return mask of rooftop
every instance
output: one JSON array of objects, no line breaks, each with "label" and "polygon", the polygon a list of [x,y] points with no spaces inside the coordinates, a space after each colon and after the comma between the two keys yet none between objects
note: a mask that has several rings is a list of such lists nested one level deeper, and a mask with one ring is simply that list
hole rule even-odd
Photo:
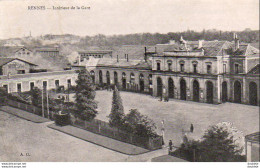
[{"label": "rooftop", "polygon": [[41,77],[50,76],[57,75],[61,75],[72,74],[76,73],[75,70],[68,70],[64,71],[58,71],[48,72],[32,73],[22,74],[10,75],[9,79],[8,76],[4,75],[6,76],[0,76],[0,80],[13,79],[26,78]]},{"label": "rooftop", "polygon": [[0,56],[5,57],[9,57],[14,56],[15,52],[16,52],[21,49],[23,49],[23,48],[31,51],[32,50],[28,48],[23,46],[0,46]]},{"label": "rooftop", "polygon": [[38,66],[37,65],[32,63],[18,58],[13,58],[3,57],[1,58],[0,56],[0,66],[2,66],[14,60],[18,60],[26,63],[34,66]]},{"label": "rooftop", "polygon": [[38,51],[57,51],[58,52],[59,51],[59,47],[42,47],[41,48],[37,48],[35,49],[36,53]]},{"label": "rooftop", "polygon": [[260,132],[255,132],[257,133],[250,134],[245,136],[246,140],[251,142],[255,142],[259,143],[260,141],[259,140]]},{"label": "rooftop", "polygon": [[128,68],[145,69],[151,69],[151,62],[149,60],[146,62],[143,60],[130,60],[129,58],[128,62],[126,59],[119,59],[117,62],[117,59],[112,59],[106,58],[108,59],[99,59],[96,65],[98,66],[96,67],[111,67],[124,68]]},{"label": "rooftop", "polygon": [[81,50],[83,51],[78,51],[78,53],[90,53],[93,54],[91,53],[104,54],[110,53],[113,51],[111,50]]}]

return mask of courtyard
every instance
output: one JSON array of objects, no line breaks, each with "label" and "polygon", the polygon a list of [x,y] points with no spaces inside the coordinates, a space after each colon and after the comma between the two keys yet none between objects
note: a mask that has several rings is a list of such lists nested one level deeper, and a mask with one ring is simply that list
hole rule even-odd
[{"label": "courtyard", "polygon": [[[63,133],[52,129],[46,126],[54,122],[36,123],[22,119],[2,111],[0,111],[0,161],[3,162],[51,162],[85,162],[89,161],[93,162],[116,161],[126,161],[129,157],[129,156],[107,149]],[[26,156],[27,152],[30,156]]]},{"label": "courtyard", "polygon": [[[174,146],[179,146],[182,141],[182,129],[184,132],[188,132],[192,123],[194,126],[194,133],[188,133],[188,137],[192,138],[197,139],[201,138],[204,133],[210,125],[213,125],[222,122],[231,122],[238,130],[242,131],[244,135],[259,131],[259,108],[255,106],[231,103],[227,103],[216,105],[212,104],[200,103],[190,101],[186,101],[171,99],[167,102],[159,101],[159,98],[155,98],[151,96],[138,93],[125,92],[121,91],[120,94],[123,101],[124,110],[127,115],[130,109],[138,109],[142,114],[146,115],[150,118],[156,123],[157,127],[157,132],[161,135],[162,121],[164,119],[165,131],[165,141],[167,144],[169,140],[173,140]],[[96,91],[96,99],[98,102],[98,113],[97,118],[101,120],[108,121],[108,116],[110,112],[112,103],[112,91]]]}]

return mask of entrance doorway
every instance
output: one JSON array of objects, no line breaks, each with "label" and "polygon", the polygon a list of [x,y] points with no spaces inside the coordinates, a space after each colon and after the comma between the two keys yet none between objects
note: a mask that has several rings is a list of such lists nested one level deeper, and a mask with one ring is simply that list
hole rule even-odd
[{"label": "entrance doorway", "polygon": [[241,96],[242,94],[241,87],[242,89],[241,84],[239,81],[235,81],[234,86],[234,102],[237,103],[241,103]]},{"label": "entrance doorway", "polygon": [[199,84],[197,80],[194,80],[193,85],[193,101],[198,102],[199,102],[199,87],[200,89]]},{"label": "entrance doorway", "polygon": [[227,92],[228,94],[227,86],[227,82],[226,81],[222,83],[222,102],[226,102],[228,99],[228,97]]},{"label": "entrance doorway", "polygon": [[180,99],[182,100],[186,100],[186,81],[183,79],[181,79],[180,84],[180,97],[181,95]]},{"label": "entrance doorway", "polygon": [[249,103],[252,105],[257,105],[257,92],[258,94],[257,89],[257,84],[254,82],[250,82],[249,87]]},{"label": "entrance doorway", "polygon": [[206,83],[207,90],[207,94],[206,97],[207,103],[213,103],[213,83],[209,81]]},{"label": "entrance doorway", "polygon": [[168,82],[168,93],[169,91],[168,95],[169,93],[169,98],[174,98],[174,83],[171,77],[170,79],[169,77]]},{"label": "entrance doorway", "polygon": [[158,97],[162,97],[162,86],[163,88],[162,80],[159,76],[157,79],[157,95]]}]

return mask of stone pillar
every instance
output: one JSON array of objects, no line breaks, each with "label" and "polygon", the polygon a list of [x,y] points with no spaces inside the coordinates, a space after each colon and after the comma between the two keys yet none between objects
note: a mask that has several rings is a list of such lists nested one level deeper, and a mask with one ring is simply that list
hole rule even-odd
[{"label": "stone pillar", "polygon": [[249,102],[248,95],[247,97],[248,93],[247,95],[247,90],[249,90],[246,86],[246,81],[245,76],[243,76],[242,91],[242,98],[241,103],[248,104]]}]

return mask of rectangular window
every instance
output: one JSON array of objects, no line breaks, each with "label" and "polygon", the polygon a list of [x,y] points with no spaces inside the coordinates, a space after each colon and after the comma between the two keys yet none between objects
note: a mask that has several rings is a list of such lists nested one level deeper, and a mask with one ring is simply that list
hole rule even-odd
[{"label": "rectangular window", "polygon": [[184,72],[184,64],[180,64],[180,71],[183,72]]},{"label": "rectangular window", "polygon": [[17,86],[17,92],[21,93],[22,89],[21,83],[18,83]]},{"label": "rectangular window", "polygon": [[33,90],[34,86],[34,82],[30,82],[30,90]]},{"label": "rectangular window", "polygon": [[43,90],[46,91],[47,89],[47,81],[43,81]]},{"label": "rectangular window", "polygon": [[207,73],[209,73],[210,75],[211,71],[211,65],[207,65]]},{"label": "rectangular window", "polygon": [[8,85],[3,85],[3,87],[6,91],[7,93],[8,91]]},{"label": "rectangular window", "polygon": [[226,64],[223,64],[223,73],[226,73]]},{"label": "rectangular window", "polygon": [[235,64],[235,73],[239,73],[239,64]]},{"label": "rectangular window", "polygon": [[59,80],[55,80],[55,87],[58,88],[59,88]]},{"label": "rectangular window", "polygon": [[67,82],[68,88],[72,87],[71,86],[71,79],[68,79]]},{"label": "rectangular window", "polygon": [[17,73],[20,74],[25,74],[25,70],[17,70]]},{"label": "rectangular window", "polygon": [[159,61],[158,63],[157,61],[157,70],[161,70],[160,65]]},{"label": "rectangular window", "polygon": [[193,64],[193,72],[196,73],[197,73],[197,64]]}]

